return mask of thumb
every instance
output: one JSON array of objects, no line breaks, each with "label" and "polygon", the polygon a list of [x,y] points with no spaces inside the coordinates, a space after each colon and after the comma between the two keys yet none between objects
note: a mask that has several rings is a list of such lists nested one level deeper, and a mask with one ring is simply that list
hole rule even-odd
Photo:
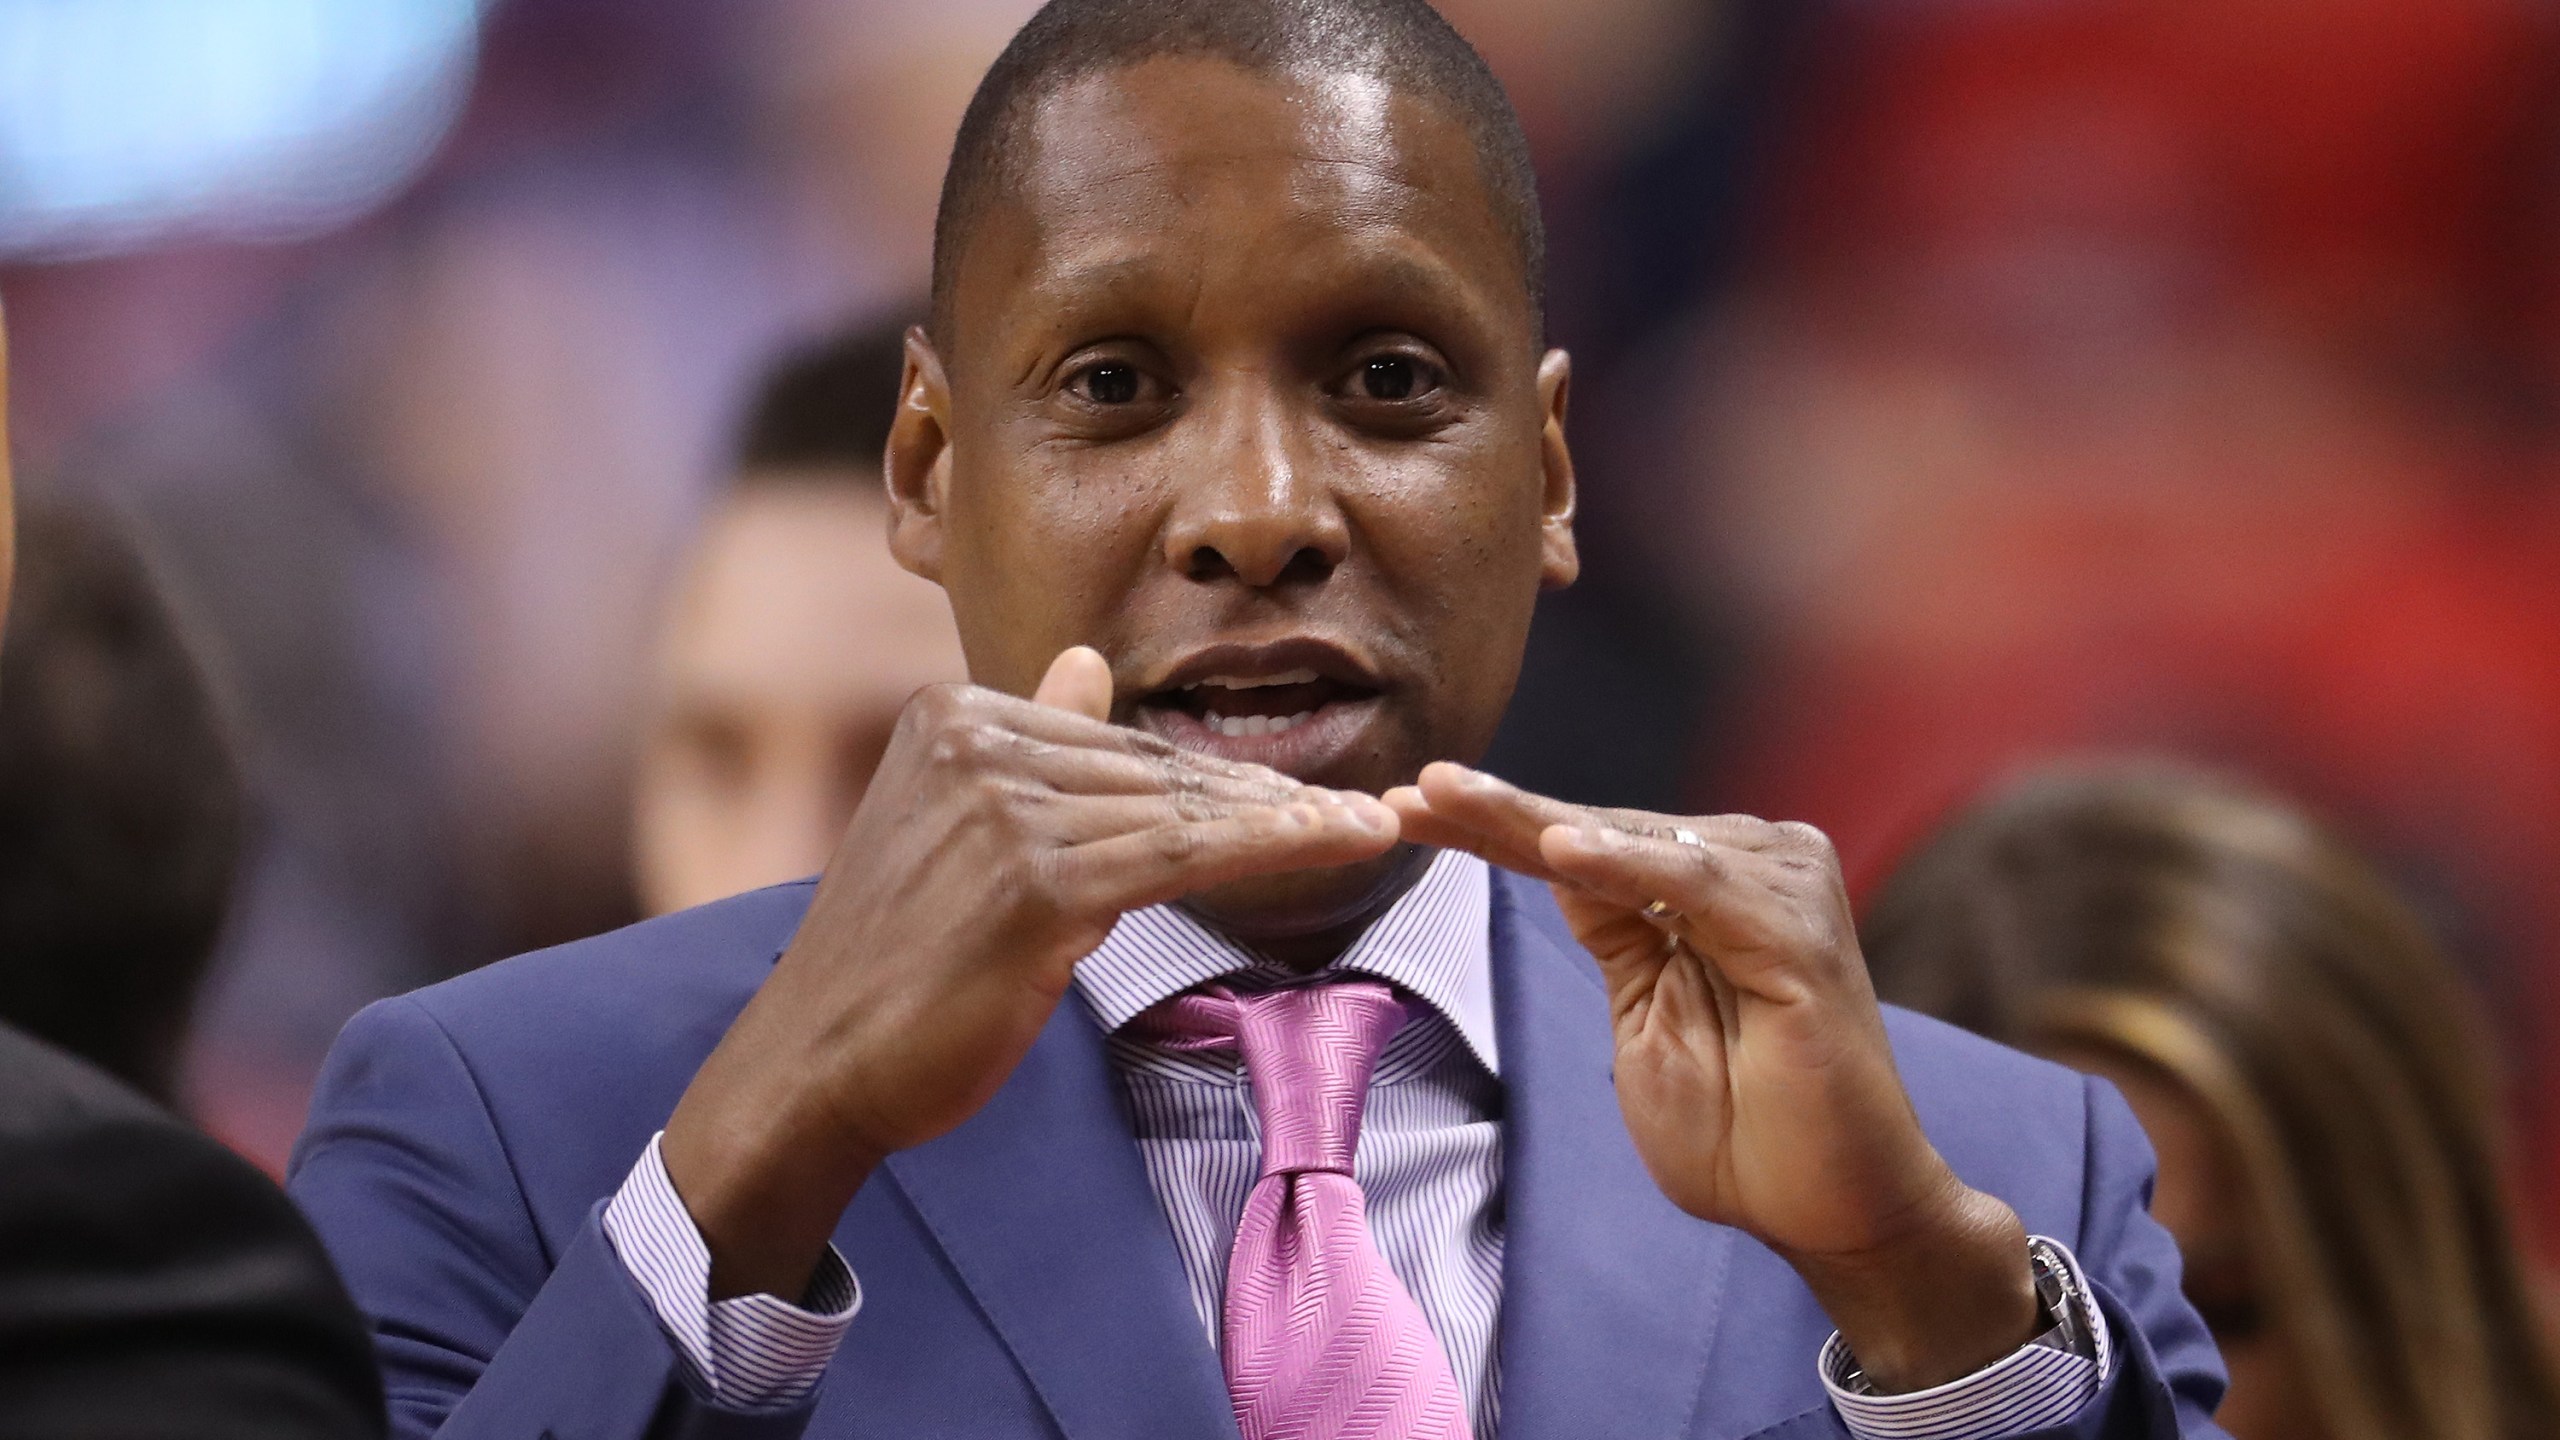
[{"label": "thumb", "polygon": [[1051,663],[1032,699],[1036,703],[1077,713],[1098,721],[1109,721],[1114,689],[1108,663],[1095,649],[1079,645],[1063,651]]}]

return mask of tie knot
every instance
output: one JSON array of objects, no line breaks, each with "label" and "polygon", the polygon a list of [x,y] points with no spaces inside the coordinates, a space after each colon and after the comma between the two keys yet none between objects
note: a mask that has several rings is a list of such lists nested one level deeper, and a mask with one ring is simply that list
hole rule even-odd
[{"label": "tie knot", "polygon": [[1370,1078],[1385,1046],[1406,1019],[1405,1003],[1384,983],[1362,980],[1299,986],[1241,995],[1219,986],[1174,997],[1142,1014],[1131,1026],[1142,1035],[1177,1049],[1235,1049],[1246,1069],[1263,1135],[1263,1175],[1326,1170],[1350,1176]]}]

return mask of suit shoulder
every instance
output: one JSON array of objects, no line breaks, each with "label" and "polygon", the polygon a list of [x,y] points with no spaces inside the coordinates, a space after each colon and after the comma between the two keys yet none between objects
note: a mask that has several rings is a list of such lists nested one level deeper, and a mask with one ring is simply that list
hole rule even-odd
[{"label": "suit shoulder", "polygon": [[1916,1070],[1926,1077],[1942,1076],[1967,1088],[2022,1086],[2040,1092],[2067,1093],[2074,1108],[2082,1103],[2080,1093],[2086,1079],[2077,1071],[1986,1038],[1934,1017],[1887,1003],[1880,1006],[1897,1060],[1906,1070],[1906,1083],[1921,1083],[1910,1071]]},{"label": "suit shoulder", "polygon": [[2022,1052],[1929,1016],[1890,1005],[1880,1007],[1903,1081],[1926,1120],[1962,1121],[1969,1126],[1995,1126],[2028,1122],[2061,1127],[2076,1135],[2087,1124],[2088,1078],[2056,1063]]},{"label": "suit shoulder", "polygon": [[2096,1145],[2138,1138],[2096,1133],[2097,1103],[2089,1077],[1920,1014],[1886,1005],[1883,1016],[1905,1087],[1932,1143],[1966,1182],[2007,1199],[2038,1233],[2067,1236],[2078,1233]]},{"label": "suit shoulder", "polygon": [[386,1136],[399,1146],[437,1150],[449,1170],[473,1173],[483,1200],[517,1187],[558,1242],[574,1228],[594,1199],[611,1191],[765,975],[798,924],[812,886],[804,882],[763,890],[554,948],[522,955],[369,1007],[348,1023],[323,1071],[292,1169],[296,1194],[307,1203],[332,1185],[369,1184]]},{"label": "suit shoulder", "polygon": [[510,957],[403,996],[430,1017],[461,1045],[523,1037],[546,1049],[590,1031],[600,1037],[656,1031],[684,1016],[717,1013],[722,1026],[760,982],[799,925],[815,882],[799,881],[755,891],[547,949]]}]

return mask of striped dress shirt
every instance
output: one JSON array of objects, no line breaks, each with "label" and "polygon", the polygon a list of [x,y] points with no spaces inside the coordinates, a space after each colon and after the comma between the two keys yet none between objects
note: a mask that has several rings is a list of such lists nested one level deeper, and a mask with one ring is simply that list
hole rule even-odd
[{"label": "striped dress shirt", "polygon": [[1426,1003],[1390,1040],[1372,1075],[1354,1160],[1374,1241],[1442,1342],[1478,1438],[1494,1434],[1498,1377],[1495,1355],[1502,1279],[1500,1093],[1488,954],[1489,874],[1481,861],[1449,851],[1324,973],[1302,977],[1245,950],[1169,907],[1132,913],[1078,969],[1078,991],[1106,1033],[1150,1183],[1170,1220],[1199,1319],[1214,1341],[1220,1332],[1227,1261],[1242,1210],[1262,1167],[1258,1119],[1240,1054],[1178,1052],[1131,1039],[1123,1028],[1143,1010],[1212,979],[1244,991],[1359,974],[1390,982]]},{"label": "striped dress shirt", "polygon": [[[1503,1258],[1500,1064],[1491,990],[1489,869],[1475,857],[1448,851],[1317,980],[1346,971],[1389,981],[1425,1003],[1390,1042],[1373,1075],[1354,1163],[1375,1241],[1441,1341],[1468,1402],[1474,1436],[1494,1440],[1499,1425],[1498,1329]],[[1124,1035],[1126,1023],[1150,1006],[1212,980],[1240,989],[1313,982],[1243,948],[1168,905],[1129,913],[1077,971],[1077,992],[1106,1037],[1151,1187],[1167,1217],[1199,1320],[1214,1345],[1220,1335],[1227,1256],[1248,1194],[1260,1171],[1260,1139],[1249,1083],[1237,1059],[1173,1052]],[[668,1181],[654,1139],[604,1214],[605,1232],[698,1382],[723,1404],[750,1409],[792,1406],[814,1389],[861,1300],[853,1274],[831,1249],[805,1307],[759,1295],[707,1302],[708,1251]],[[2109,1358],[2103,1315],[2084,1302],[2079,1313],[2094,1354],[2030,1345],[1973,1375],[1914,1395],[1859,1394],[1851,1358],[1835,1337],[1812,1363],[1857,1440],[2004,1440],[2070,1416],[2101,1386]]]}]

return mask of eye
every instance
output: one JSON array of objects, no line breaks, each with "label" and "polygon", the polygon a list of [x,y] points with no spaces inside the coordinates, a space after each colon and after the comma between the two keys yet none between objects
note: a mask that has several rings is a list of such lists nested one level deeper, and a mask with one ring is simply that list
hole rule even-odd
[{"label": "eye", "polygon": [[1173,365],[1139,341],[1099,342],[1064,361],[1044,399],[1053,421],[1066,433],[1097,441],[1125,439],[1149,432],[1178,411],[1181,394],[1172,377]]},{"label": "eye", "polygon": [[1354,361],[1351,370],[1336,382],[1339,397],[1355,406],[1382,407],[1369,412],[1374,423],[1400,423],[1399,417],[1410,419],[1435,406],[1449,376],[1430,353],[1416,353],[1411,343],[1390,348],[1374,348]]},{"label": "eye", "polygon": [[1104,406],[1118,406],[1132,404],[1140,398],[1143,388],[1143,376],[1135,366],[1120,362],[1104,362],[1086,368],[1070,380],[1070,387],[1091,403]]},{"label": "eye", "polygon": [[1359,385],[1366,398],[1382,401],[1400,401],[1410,399],[1422,385],[1420,367],[1412,358],[1401,356],[1379,356],[1366,361],[1360,370]]}]

